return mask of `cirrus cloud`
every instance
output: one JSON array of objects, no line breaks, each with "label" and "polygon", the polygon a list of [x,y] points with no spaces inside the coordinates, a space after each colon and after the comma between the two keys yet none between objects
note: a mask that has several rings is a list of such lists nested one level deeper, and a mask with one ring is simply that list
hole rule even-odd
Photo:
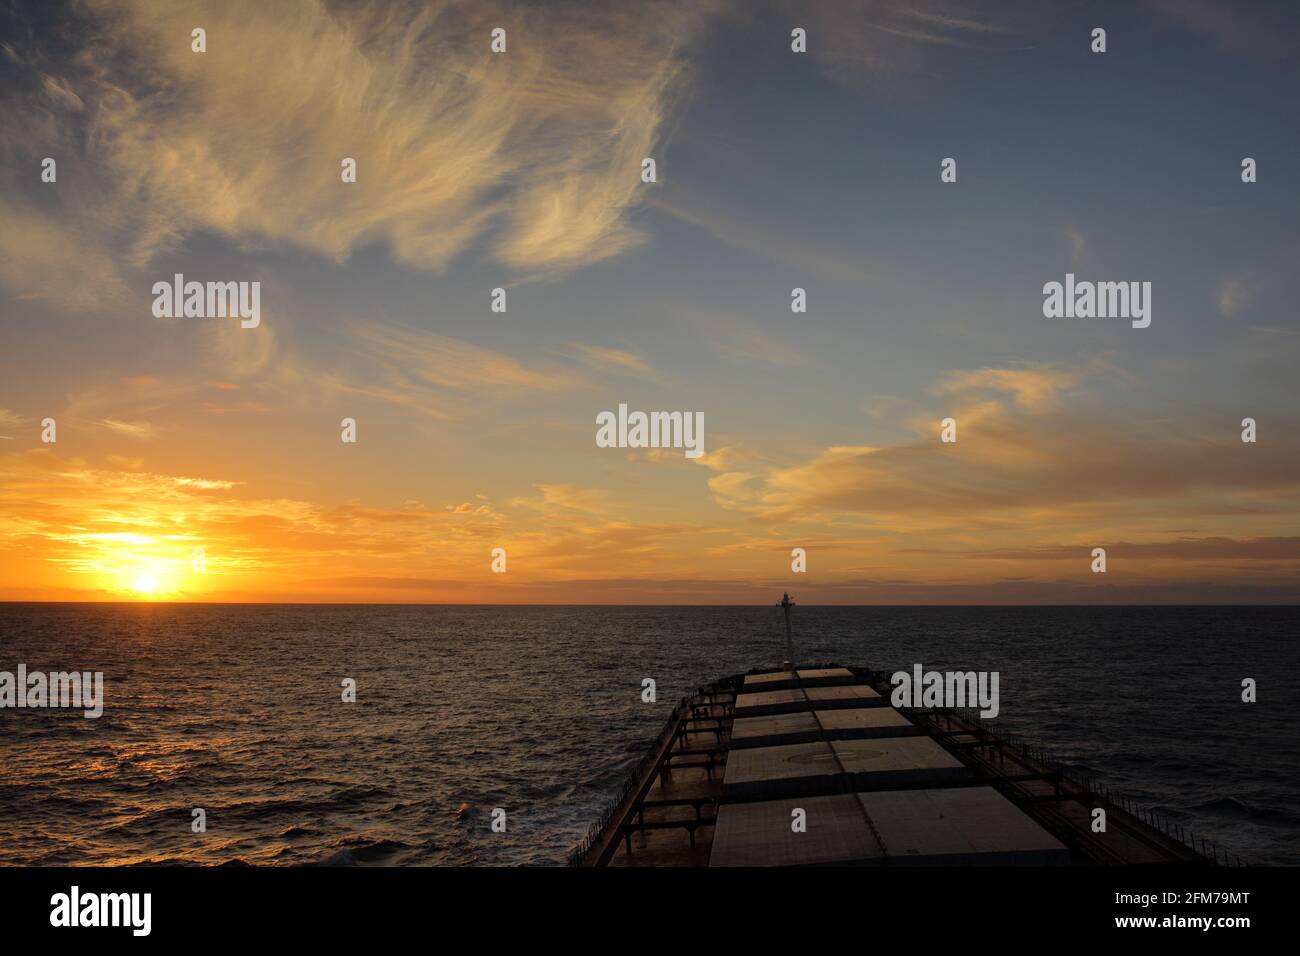
[{"label": "cirrus cloud", "polygon": [[[78,55],[53,62],[38,49],[26,53],[27,82],[15,84],[0,106],[4,126],[42,132],[4,146],[7,158],[24,165],[54,154],[78,173],[54,201],[14,192],[0,197],[0,212],[23,226],[0,245],[0,281],[24,294],[34,289],[65,307],[86,307],[97,290],[122,291],[126,268],[139,269],[199,232],[213,233],[246,248],[293,246],[341,262],[364,246],[383,243],[397,260],[419,269],[438,270],[480,240],[494,258],[526,273],[548,275],[619,254],[643,238],[627,215],[644,194],[639,161],[657,150],[688,73],[682,54],[707,22],[713,5],[663,0],[643,9],[556,4],[543,9],[505,2],[362,3],[335,5],[316,0],[270,4],[241,0],[205,4],[95,0],[76,10],[64,33],[85,37]],[[69,242],[76,242],[94,281],[54,281]],[[509,52],[495,56],[489,49],[490,30],[507,28]],[[199,22],[207,32],[207,53],[192,53],[189,32]],[[340,181],[343,158],[358,162],[357,183]]]}]

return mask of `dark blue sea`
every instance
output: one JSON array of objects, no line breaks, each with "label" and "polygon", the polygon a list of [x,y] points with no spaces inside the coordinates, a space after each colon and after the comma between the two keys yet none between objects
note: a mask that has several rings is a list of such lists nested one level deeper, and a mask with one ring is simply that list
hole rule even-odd
[{"label": "dark blue sea", "polygon": [[[0,671],[103,671],[106,701],[99,720],[62,710],[0,710],[0,863],[34,865],[122,863],[436,865],[560,864],[622,782],[679,697],[718,677],[780,662],[784,641],[779,609],[740,607],[469,607],[0,604]],[[1252,863],[1300,865],[1300,609],[1277,607],[1026,608],[800,608],[794,614],[797,659],[896,669],[926,668],[999,671],[1001,712],[994,727],[1037,740],[1065,762]],[[1241,681],[1257,680],[1258,703],[1241,702]],[[657,681],[657,703],[642,703],[642,680]],[[341,702],[343,679],[356,680],[358,702]],[[506,833],[491,832],[491,811],[506,810]],[[194,808],[206,811],[207,832],[191,832]]]}]

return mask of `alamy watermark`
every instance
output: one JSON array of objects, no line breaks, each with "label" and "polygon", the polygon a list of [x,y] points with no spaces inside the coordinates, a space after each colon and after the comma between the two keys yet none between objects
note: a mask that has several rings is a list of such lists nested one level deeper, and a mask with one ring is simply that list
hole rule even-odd
[{"label": "alamy watermark", "polygon": [[1129,318],[1133,328],[1147,328],[1151,322],[1151,281],[1094,282],[1085,280],[1077,282],[1073,273],[1066,273],[1065,282],[1050,281],[1043,286],[1043,315],[1049,318]]},{"label": "alamy watermark", "polygon": [[16,672],[0,671],[0,709],[13,708],[45,709],[50,708],[81,708],[86,719],[97,719],[103,714],[103,672],[28,672],[26,664],[19,664]]},{"label": "alamy watermark", "polygon": [[601,448],[683,448],[687,459],[698,459],[704,452],[704,412],[657,411],[653,412],[628,411],[628,405],[620,403],[617,414],[605,410],[596,415],[596,445]]},{"label": "alamy watermark", "polygon": [[149,936],[151,931],[152,894],[147,892],[117,893],[82,893],[78,885],[73,885],[68,893],[56,893],[51,898],[50,926],[58,928],[97,927],[129,927],[135,937]]},{"label": "alamy watermark", "polygon": [[918,708],[943,707],[948,708],[979,707],[981,718],[992,719],[999,714],[999,672],[953,672],[923,671],[922,664],[916,663],[912,672],[899,671],[892,674],[891,683],[894,688],[891,694],[891,704],[897,708]]},{"label": "alamy watermark", "polygon": [[154,283],[152,290],[154,296],[153,315],[158,318],[213,318],[240,317],[242,328],[256,328],[260,323],[260,281],[214,282],[185,281],[183,274],[176,273],[172,283],[161,281]]}]

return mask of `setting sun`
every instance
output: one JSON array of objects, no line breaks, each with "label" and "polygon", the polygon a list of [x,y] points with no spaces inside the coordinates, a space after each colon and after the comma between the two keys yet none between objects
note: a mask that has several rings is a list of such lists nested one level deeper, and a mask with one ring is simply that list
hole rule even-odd
[{"label": "setting sun", "polygon": [[156,577],[146,574],[138,576],[134,579],[131,586],[134,591],[145,594],[153,594],[157,589],[158,583]]}]

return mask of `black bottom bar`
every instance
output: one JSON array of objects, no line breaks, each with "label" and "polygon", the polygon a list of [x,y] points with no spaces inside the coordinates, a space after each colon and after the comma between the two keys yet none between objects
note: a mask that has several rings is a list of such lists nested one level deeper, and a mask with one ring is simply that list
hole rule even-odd
[{"label": "black bottom bar", "polygon": [[[821,947],[831,938],[862,942],[884,938],[915,942],[1029,939],[1024,933],[1050,933],[1054,939],[1106,935],[1202,936],[1217,941],[1261,929],[1277,932],[1293,922],[1300,870],[1253,868],[1097,868],[1019,869],[898,867],[888,869],[730,870],[422,869],[339,869],[169,868],[0,870],[0,913],[7,942],[43,935],[138,943],[243,940],[337,943],[350,937],[374,942],[407,938],[463,946],[474,940],[570,941],[595,946],[595,941],[694,946],[775,926],[811,935]],[[70,897],[74,885],[84,908],[87,895],[149,893],[149,936],[135,937],[132,927],[52,927],[56,893]],[[1228,926],[1220,921],[1245,918],[1249,925]]]}]

